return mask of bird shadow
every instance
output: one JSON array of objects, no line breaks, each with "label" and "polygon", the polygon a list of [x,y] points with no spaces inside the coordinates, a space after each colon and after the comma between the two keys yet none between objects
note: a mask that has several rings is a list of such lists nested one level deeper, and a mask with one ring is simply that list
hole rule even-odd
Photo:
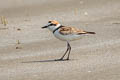
[{"label": "bird shadow", "polygon": [[51,62],[59,62],[66,61],[70,61],[74,59],[67,60],[65,59],[61,60],[57,60],[53,59],[55,60],[44,60],[36,61],[32,61],[20,62],[23,63],[37,63],[41,62],[39,63]]}]

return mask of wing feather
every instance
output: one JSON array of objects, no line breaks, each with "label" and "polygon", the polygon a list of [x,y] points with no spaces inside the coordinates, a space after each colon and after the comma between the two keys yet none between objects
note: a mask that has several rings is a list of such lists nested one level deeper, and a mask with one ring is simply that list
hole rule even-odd
[{"label": "wing feather", "polygon": [[87,32],[81,29],[80,29],[73,27],[69,27],[63,26],[65,27],[60,28],[60,33],[64,35],[75,34],[86,34]]}]

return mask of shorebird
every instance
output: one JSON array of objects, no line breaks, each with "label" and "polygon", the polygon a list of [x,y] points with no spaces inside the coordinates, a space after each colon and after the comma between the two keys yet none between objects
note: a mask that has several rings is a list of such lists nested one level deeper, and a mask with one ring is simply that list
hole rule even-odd
[{"label": "shorebird", "polygon": [[[70,53],[71,51],[71,47],[69,42],[72,41],[79,39],[82,35],[89,34],[95,34],[95,32],[84,31],[84,30],[73,27],[65,26],[61,25],[58,21],[54,20],[50,20],[49,22],[48,20],[48,24],[41,28],[47,28],[52,32],[54,36],[60,40],[68,42],[67,43],[67,49],[64,54],[60,59],[56,59],[55,61],[69,60]],[[68,51],[68,55],[66,59],[63,59],[64,57],[67,53]]]}]

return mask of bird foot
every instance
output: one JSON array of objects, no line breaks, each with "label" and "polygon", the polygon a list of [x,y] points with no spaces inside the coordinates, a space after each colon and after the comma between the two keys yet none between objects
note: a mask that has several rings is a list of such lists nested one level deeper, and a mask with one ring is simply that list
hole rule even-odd
[{"label": "bird foot", "polygon": [[59,58],[61,59],[55,59],[55,61],[64,61],[69,60],[69,58],[65,59]]},{"label": "bird foot", "polygon": [[69,60],[69,58],[65,59],[68,60]]},{"label": "bird foot", "polygon": [[62,58],[58,59],[55,59],[55,61],[64,61],[64,59]]}]

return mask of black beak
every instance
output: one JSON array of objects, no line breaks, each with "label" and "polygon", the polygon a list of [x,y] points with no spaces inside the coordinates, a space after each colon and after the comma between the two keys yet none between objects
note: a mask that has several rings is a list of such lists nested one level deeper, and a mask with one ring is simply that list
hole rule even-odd
[{"label": "black beak", "polygon": [[49,26],[44,26],[41,28],[47,28]]}]

